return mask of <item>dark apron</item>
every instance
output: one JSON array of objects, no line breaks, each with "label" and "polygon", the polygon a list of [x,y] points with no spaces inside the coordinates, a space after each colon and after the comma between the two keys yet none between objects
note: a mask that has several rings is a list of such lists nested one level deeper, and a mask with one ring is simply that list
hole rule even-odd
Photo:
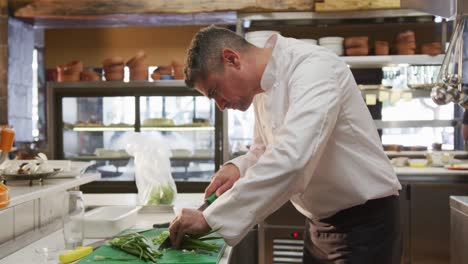
[{"label": "dark apron", "polygon": [[319,220],[313,220],[307,219],[304,240],[304,254],[303,263],[312,264],[394,264],[400,263],[402,248],[400,225],[399,206],[399,200],[397,196],[391,196],[380,199],[370,200],[364,204],[356,206],[343,210],[328,218]]}]

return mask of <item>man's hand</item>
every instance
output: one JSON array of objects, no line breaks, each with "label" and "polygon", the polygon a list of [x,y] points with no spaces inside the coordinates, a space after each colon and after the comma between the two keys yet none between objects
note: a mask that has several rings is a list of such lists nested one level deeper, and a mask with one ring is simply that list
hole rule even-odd
[{"label": "man's hand", "polygon": [[173,248],[179,248],[181,244],[183,238],[186,233],[193,234],[198,234],[207,232],[211,230],[211,228],[206,221],[201,211],[193,209],[184,208],[181,211],[171,223],[169,227],[170,237],[171,243]]},{"label": "man's hand", "polygon": [[233,164],[226,164],[215,174],[211,182],[208,186],[205,191],[205,198],[212,194],[212,193],[216,192],[217,197],[219,197],[225,192],[230,189],[233,185],[240,177],[240,172],[238,168]]}]

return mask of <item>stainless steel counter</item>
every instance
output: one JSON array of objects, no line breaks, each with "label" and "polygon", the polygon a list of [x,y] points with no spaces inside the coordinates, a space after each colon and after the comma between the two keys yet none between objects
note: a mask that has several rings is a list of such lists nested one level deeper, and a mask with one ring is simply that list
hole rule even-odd
[{"label": "stainless steel counter", "polygon": [[441,167],[412,168],[408,167],[397,167],[394,168],[399,180],[401,181],[422,182],[447,182],[451,183],[460,182],[468,182],[468,170],[451,170]]},{"label": "stainless steel counter", "polygon": [[451,225],[450,232],[450,264],[461,264],[468,263],[468,253],[466,249],[468,248],[468,196],[451,196],[450,199],[450,221]]}]

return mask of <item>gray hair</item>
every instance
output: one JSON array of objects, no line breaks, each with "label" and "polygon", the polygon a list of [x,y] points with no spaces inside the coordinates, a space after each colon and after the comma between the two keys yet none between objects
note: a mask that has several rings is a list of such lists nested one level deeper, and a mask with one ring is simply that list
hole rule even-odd
[{"label": "gray hair", "polygon": [[186,66],[184,70],[185,76],[185,83],[190,88],[194,88],[196,79],[203,79],[207,77],[209,73],[218,72],[222,72],[224,69],[222,61],[222,48],[229,48],[241,52],[247,50],[251,45],[244,38],[229,30],[224,28],[212,26],[201,29],[194,37],[187,52]]}]

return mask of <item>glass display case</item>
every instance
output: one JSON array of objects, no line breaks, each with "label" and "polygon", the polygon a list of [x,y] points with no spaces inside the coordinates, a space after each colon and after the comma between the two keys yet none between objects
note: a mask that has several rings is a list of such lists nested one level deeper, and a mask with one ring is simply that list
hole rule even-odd
[{"label": "glass display case", "polygon": [[134,159],[125,151],[129,136],[136,132],[149,136],[161,136],[165,145],[169,147],[172,175],[179,184],[181,183],[200,186],[200,192],[222,163],[223,114],[215,106],[214,102],[204,97],[195,90],[187,88],[183,81],[172,80],[149,82],[144,81],[124,82],[88,82],[48,83],[48,137],[52,158],[82,161],[90,161],[94,164],[90,169],[100,172],[102,176],[100,183],[91,183],[97,186],[92,190],[106,191],[130,191],[135,188]]}]

